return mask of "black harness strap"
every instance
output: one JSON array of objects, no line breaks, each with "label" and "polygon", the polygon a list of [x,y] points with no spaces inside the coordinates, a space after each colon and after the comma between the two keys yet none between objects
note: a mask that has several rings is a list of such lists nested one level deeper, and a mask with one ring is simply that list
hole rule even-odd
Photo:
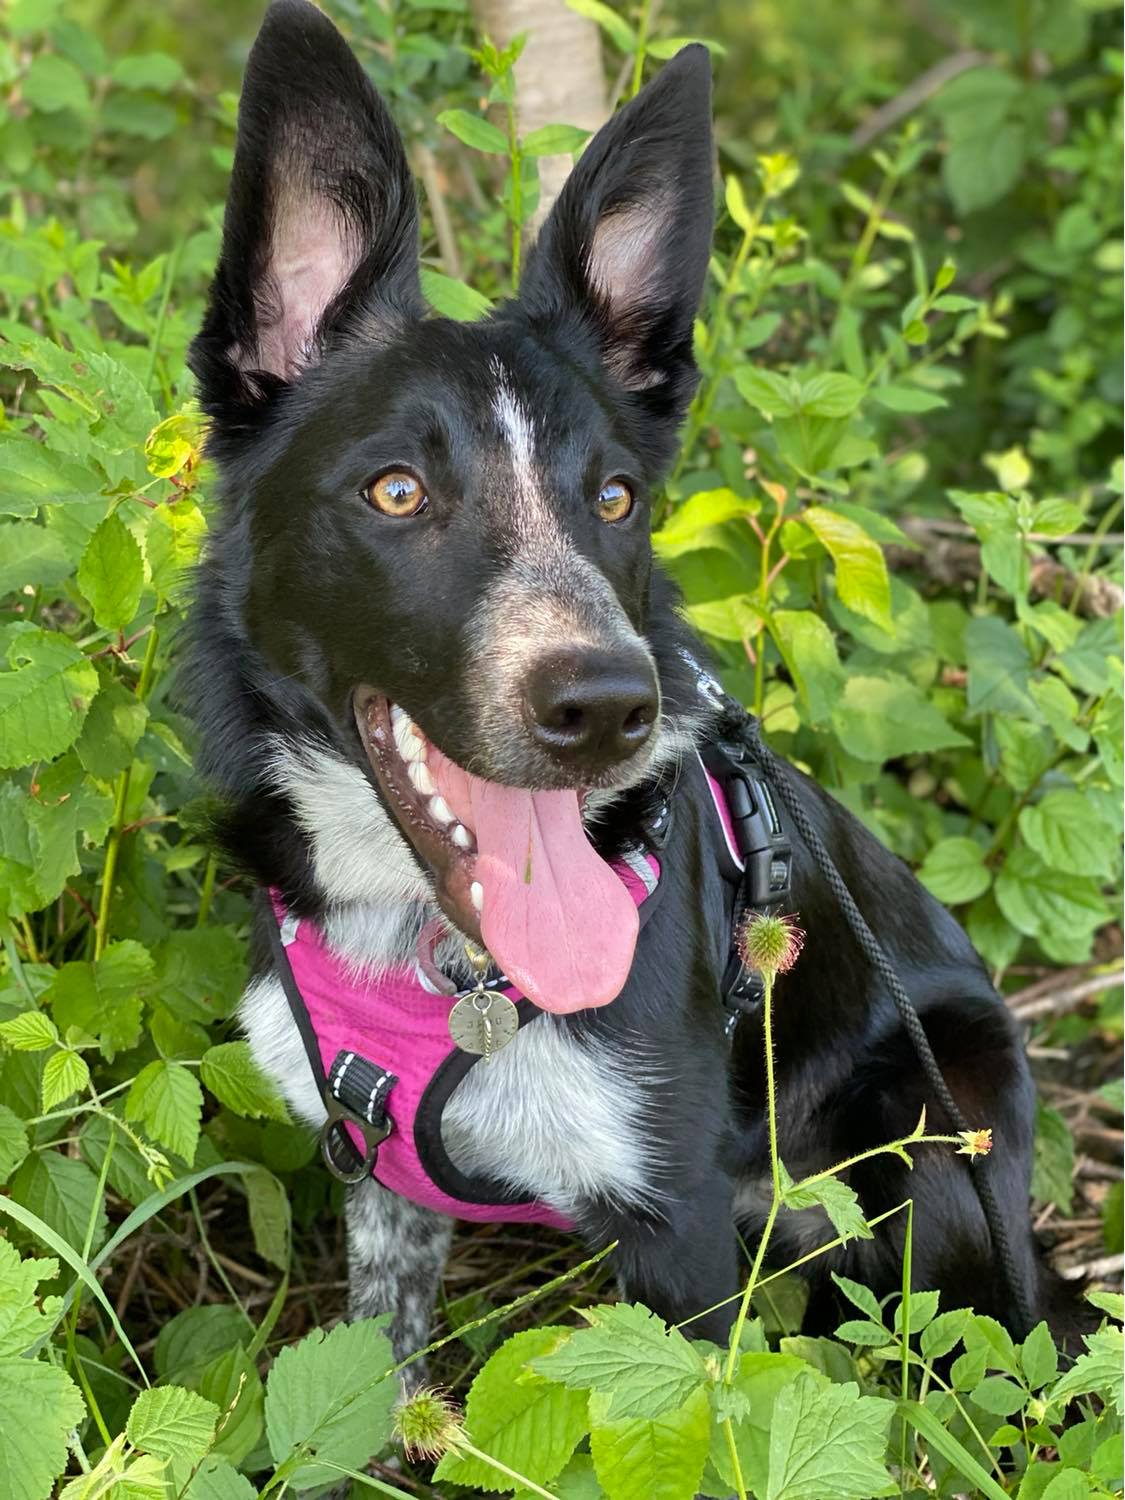
[{"label": "black harness strap", "polygon": [[[746,713],[739,704],[727,696],[722,729],[743,742],[772,785],[827,882],[860,949],[886,984],[928,1084],[957,1132],[968,1130],[967,1123],[945,1080],[918,1015],[887,954],[868,925],[805,810],[800,797],[788,776],[786,764],[763,743],[759,721]],[[1004,1220],[989,1177],[989,1160],[967,1163],[1017,1316],[1025,1336],[1034,1324],[1032,1304],[1020,1267],[1015,1258]]]}]

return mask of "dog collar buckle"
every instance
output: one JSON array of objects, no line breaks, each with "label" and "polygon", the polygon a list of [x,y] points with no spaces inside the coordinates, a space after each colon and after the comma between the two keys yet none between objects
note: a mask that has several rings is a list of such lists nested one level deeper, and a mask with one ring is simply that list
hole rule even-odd
[{"label": "dog collar buckle", "polygon": [[[398,1080],[396,1076],[353,1051],[340,1051],[334,1060],[323,1091],[323,1098],[328,1117],[321,1129],[319,1138],[322,1160],[331,1174],[344,1183],[355,1184],[370,1176],[376,1164],[379,1148],[392,1132],[393,1123],[386,1110],[386,1099]],[[361,1153],[347,1127],[359,1132],[364,1143]]]}]

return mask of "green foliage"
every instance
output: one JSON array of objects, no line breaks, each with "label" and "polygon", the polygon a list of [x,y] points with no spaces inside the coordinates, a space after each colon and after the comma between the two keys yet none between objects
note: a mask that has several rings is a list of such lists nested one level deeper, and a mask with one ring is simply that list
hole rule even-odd
[{"label": "green foliage", "polygon": [[[237,60],[225,51],[259,13],[201,15],[187,31],[152,9],[13,0],[0,24],[0,812],[0,1208],[0,1493],[8,1497],[240,1500],[331,1485],[387,1446],[400,1383],[379,1325],[277,1334],[291,1262],[321,1254],[308,1228],[335,1213],[308,1139],[230,1028],[245,973],[247,893],[223,878],[199,837],[189,733],[170,696],[170,668],[210,510],[201,421],[183,359],[218,243],[218,207],[230,161]],[[760,714],[771,742],[823,782],[957,911],[1000,984],[1015,989],[1027,967],[1079,966],[1095,976],[1111,949],[1121,878],[1120,454],[1120,65],[1108,6],[935,0],[935,26],[874,0],[852,12],[764,3],[714,9],[723,194],[696,350],[703,375],[671,481],[656,501],[654,543],[733,693]],[[762,1279],[733,1351],[691,1341],[638,1305],[586,1307],[583,1327],[555,1316],[500,1343],[467,1387],[466,1440],[442,1458],[438,1481],[468,1490],[631,1500],[748,1493],[766,1500],[850,1500],[893,1491],[1044,1497],[1121,1493],[1121,1299],[1093,1295],[1108,1320],[1067,1368],[1041,1325],[1017,1348],[996,1324],[920,1291],[892,1307],[838,1277],[856,1312],[830,1340],[801,1337],[775,1272]],[[480,318],[518,283],[544,156],[579,153],[587,133],[563,122],[522,131],[513,68],[521,47],[474,38],[463,0],[341,0],[336,12],[401,123],[424,184],[424,296],[444,317]],[[598,25],[625,96],[687,39],[703,9],[568,2]],[[125,1266],[157,1247],[206,1268],[227,1301],[184,1308],[157,1330],[114,1308]],[[779,1213],[822,1223],[825,1245],[881,1233],[836,1171],[793,1184],[778,1163]],[[1041,1107],[1033,1192],[1065,1215],[1073,1208],[1075,1145],[1062,1112]],[[865,142],[851,133],[933,61],[936,33],[955,35],[969,65]],[[279,1295],[265,1312],[238,1304],[223,1261],[223,1233],[237,1233]],[[1108,1001],[1041,1026],[1052,1050],[1122,1032],[1119,1005]],[[513,1308],[459,1330],[475,1364]],[[1120,1184],[1104,1198],[1105,1249],[1120,1252]],[[1118,1119],[1120,1088],[1097,1106]]]}]

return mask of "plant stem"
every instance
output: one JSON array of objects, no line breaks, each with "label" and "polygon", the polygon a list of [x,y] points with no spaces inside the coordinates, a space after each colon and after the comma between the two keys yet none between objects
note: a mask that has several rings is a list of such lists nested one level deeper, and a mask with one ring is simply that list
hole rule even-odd
[{"label": "plant stem", "polygon": [[514,102],[507,102],[506,108],[508,131],[508,144],[512,184],[511,208],[512,224],[511,251],[511,276],[513,293],[518,292],[520,282],[521,262],[523,206],[522,201],[522,156],[518,136]]},{"label": "plant stem", "polygon": [[[131,765],[119,775],[116,791],[113,820],[105,859],[94,940],[94,959],[102,958],[108,941],[108,932],[114,882],[124,830],[125,814],[131,778]],[[136,692],[137,699],[143,701],[149,690],[154,668],[158,634],[154,624],[149,633]]]},{"label": "plant stem", "polygon": [[201,927],[205,925],[210,911],[216,879],[217,867],[217,856],[212,852],[208,857],[201,886],[199,907],[197,913],[196,926]]},{"label": "plant stem", "polygon": [[512,1480],[520,1487],[548,1500],[559,1500],[559,1497],[552,1492],[542,1487],[476,1447],[462,1436],[457,1445],[457,1451],[475,1458]]},{"label": "plant stem", "polygon": [[650,22],[651,0],[642,0],[638,31],[637,49],[634,57],[630,97],[636,96],[641,86]]}]

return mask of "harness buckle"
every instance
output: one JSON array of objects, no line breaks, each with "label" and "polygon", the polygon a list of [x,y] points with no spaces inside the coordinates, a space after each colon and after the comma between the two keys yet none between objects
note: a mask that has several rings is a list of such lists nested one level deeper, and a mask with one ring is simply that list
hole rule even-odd
[{"label": "harness buckle", "polygon": [[[396,1076],[354,1052],[341,1050],[329,1070],[322,1097],[328,1114],[319,1136],[321,1156],[330,1173],[344,1183],[355,1184],[370,1176],[376,1164],[379,1147],[392,1133],[393,1123],[385,1108],[387,1097],[398,1080]],[[362,1154],[345,1127],[350,1125],[361,1134],[364,1145]]]}]

